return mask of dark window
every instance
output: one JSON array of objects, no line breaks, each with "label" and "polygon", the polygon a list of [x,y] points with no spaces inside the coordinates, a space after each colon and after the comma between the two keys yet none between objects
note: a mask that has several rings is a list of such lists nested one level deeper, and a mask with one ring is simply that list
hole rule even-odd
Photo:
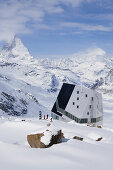
[{"label": "dark window", "polygon": [[75,102],[73,102],[73,105],[75,105]]},{"label": "dark window", "polygon": [[77,121],[77,119],[78,118],[74,117],[74,120]]},{"label": "dark window", "polygon": [[51,117],[53,118],[53,113],[51,113]]},{"label": "dark window", "polygon": [[87,115],[89,115],[89,112],[87,112]]},{"label": "dark window", "polygon": [[77,108],[79,108],[79,105],[77,105]]},{"label": "dark window", "polygon": [[96,118],[94,118],[94,122],[96,122]]},{"label": "dark window", "polygon": [[55,115],[54,114],[54,119],[59,120],[59,116]]},{"label": "dark window", "polygon": [[79,97],[77,97],[77,100],[79,100]]},{"label": "dark window", "polygon": [[66,116],[68,116],[68,112],[66,112]]},{"label": "dark window", "polygon": [[94,100],[93,96],[92,98],[92,102]]},{"label": "dark window", "polygon": [[96,118],[92,118],[91,121],[93,123],[97,122],[96,121]]},{"label": "dark window", "polygon": [[87,123],[87,119],[84,119],[84,123]]},{"label": "dark window", "polygon": [[90,110],[92,107],[90,104],[89,106]]},{"label": "dark window", "polygon": [[85,97],[88,97],[87,93],[86,95],[85,93]]},{"label": "dark window", "polygon": [[79,91],[77,91],[77,94],[79,94]]},{"label": "dark window", "polygon": [[72,119],[72,114],[70,114],[70,118]]}]

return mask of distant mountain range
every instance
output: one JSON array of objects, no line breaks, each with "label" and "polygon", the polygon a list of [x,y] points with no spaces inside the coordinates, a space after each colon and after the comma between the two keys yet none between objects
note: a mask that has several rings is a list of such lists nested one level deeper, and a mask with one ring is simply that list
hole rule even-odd
[{"label": "distant mountain range", "polygon": [[4,46],[3,47],[0,52],[0,114],[11,115],[15,115],[19,116],[21,115],[34,116],[34,117],[38,116],[39,111],[41,110],[43,114],[50,113],[50,110],[54,102],[58,92],[61,87],[62,83],[65,82],[76,84],[81,84],[93,88],[97,88],[105,93],[113,93],[113,57],[109,57],[106,52],[99,48],[92,49],[79,53],[74,54],[68,58],[58,59],[43,59],[35,58],[30,54],[28,50],[24,45],[19,38],[15,36],[13,40],[9,43]]}]

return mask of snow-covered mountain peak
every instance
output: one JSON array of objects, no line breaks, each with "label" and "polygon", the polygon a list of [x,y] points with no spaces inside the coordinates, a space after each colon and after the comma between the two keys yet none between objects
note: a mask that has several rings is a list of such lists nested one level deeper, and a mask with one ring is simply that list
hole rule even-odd
[{"label": "snow-covered mountain peak", "polygon": [[104,61],[106,57],[106,53],[103,49],[99,48],[92,48],[94,49],[90,49],[77,53],[73,54],[72,58],[75,58],[80,61],[84,62],[85,61],[89,61],[94,62],[96,61],[99,62],[97,61],[102,62]]},{"label": "snow-covered mountain peak", "polygon": [[99,48],[93,48],[95,49],[90,49],[86,50],[88,51],[88,56],[105,56],[106,54],[106,53],[103,49]]},{"label": "snow-covered mountain peak", "polygon": [[14,36],[13,40],[12,40],[8,43],[5,44],[2,49],[0,53],[0,58],[6,59],[8,60],[13,59],[24,60],[28,60],[32,58],[32,57],[29,52],[28,50],[24,45],[20,39],[16,36]]},{"label": "snow-covered mountain peak", "polygon": [[100,48],[92,48],[94,49],[90,49],[83,51],[82,52],[73,54],[71,58],[72,60],[76,60],[80,65],[80,63],[82,64],[83,62],[84,66],[87,65],[87,68],[95,65],[97,67],[98,64],[99,66],[99,67],[103,65],[103,66],[106,65],[107,61],[108,63],[108,58],[106,52]]}]

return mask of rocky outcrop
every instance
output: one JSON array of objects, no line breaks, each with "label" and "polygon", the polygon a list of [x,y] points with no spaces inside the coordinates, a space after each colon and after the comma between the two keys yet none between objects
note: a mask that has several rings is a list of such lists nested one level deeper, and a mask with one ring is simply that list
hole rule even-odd
[{"label": "rocky outcrop", "polygon": [[100,141],[104,138],[101,137],[96,140],[96,141]]},{"label": "rocky outcrop", "polygon": [[47,125],[47,129],[42,132],[43,133],[31,134],[27,136],[27,140],[29,144],[32,148],[47,148],[55,144],[57,144],[61,142],[62,138],[62,131],[57,129],[54,129],[56,128],[52,126],[52,127],[51,129],[51,125],[50,125],[49,129]]},{"label": "rocky outcrop", "polygon": [[41,141],[41,137],[45,135],[42,133],[40,134],[32,134],[27,136],[27,140],[29,144],[32,148],[45,148],[45,146]]},{"label": "rocky outcrop", "polygon": [[0,110],[1,110],[9,115],[16,116],[24,115],[27,114],[27,105],[28,105],[26,101],[27,100],[25,100],[22,98],[21,97],[19,101],[13,96],[5,92],[1,92],[0,105]]},{"label": "rocky outcrop", "polygon": [[83,138],[81,137],[75,136],[72,138],[78,140],[83,141]]}]

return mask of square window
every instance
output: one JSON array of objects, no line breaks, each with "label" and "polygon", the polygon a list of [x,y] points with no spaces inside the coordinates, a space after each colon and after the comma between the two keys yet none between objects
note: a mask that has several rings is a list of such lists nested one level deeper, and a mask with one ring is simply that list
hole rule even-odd
[{"label": "square window", "polygon": [[77,105],[77,108],[79,108],[79,105]]},{"label": "square window", "polygon": [[85,97],[88,97],[87,93],[86,95],[85,93]]},{"label": "square window", "polygon": [[79,97],[77,97],[77,100],[79,100]]},{"label": "square window", "polygon": [[79,94],[79,91],[77,91],[77,94]]},{"label": "square window", "polygon": [[73,102],[73,105],[75,105],[75,102]]}]

